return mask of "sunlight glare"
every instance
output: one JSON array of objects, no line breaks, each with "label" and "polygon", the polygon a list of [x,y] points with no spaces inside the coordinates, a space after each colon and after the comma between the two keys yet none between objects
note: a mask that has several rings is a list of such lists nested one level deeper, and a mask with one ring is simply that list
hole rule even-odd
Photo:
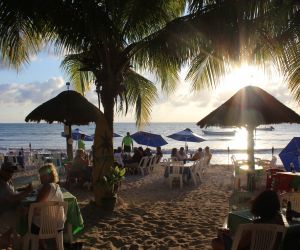
[{"label": "sunlight glare", "polygon": [[269,78],[268,76],[264,71],[264,70],[256,66],[246,64],[242,64],[240,67],[232,69],[230,73],[225,76],[220,85],[220,89],[227,91],[230,90],[234,90],[236,91],[244,87],[249,85],[263,87],[269,82]]},{"label": "sunlight glare", "polygon": [[238,128],[237,130],[236,128],[236,133],[234,138],[231,142],[231,143],[230,147],[234,149],[246,149],[247,147],[247,134],[248,134],[246,129],[244,128]]}]

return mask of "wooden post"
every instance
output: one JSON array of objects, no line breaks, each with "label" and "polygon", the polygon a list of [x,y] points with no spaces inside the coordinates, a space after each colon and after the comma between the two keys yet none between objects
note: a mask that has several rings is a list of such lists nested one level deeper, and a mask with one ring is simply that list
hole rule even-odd
[{"label": "wooden post", "polygon": [[247,186],[249,191],[254,191],[255,187],[255,169],[254,150],[254,132],[255,126],[249,125],[248,127],[247,125],[248,137],[248,145],[247,149],[248,159],[248,171]]},{"label": "wooden post", "polygon": [[71,161],[73,160],[73,143],[71,143],[72,141],[72,136],[71,125],[66,125],[65,123],[65,132],[69,133],[66,136],[66,144],[68,160]]}]

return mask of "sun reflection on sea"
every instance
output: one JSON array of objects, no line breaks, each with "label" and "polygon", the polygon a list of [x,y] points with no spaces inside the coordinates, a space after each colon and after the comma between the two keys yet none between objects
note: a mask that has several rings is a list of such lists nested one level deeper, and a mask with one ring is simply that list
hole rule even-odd
[{"label": "sun reflection on sea", "polygon": [[244,128],[237,128],[236,131],[236,133],[230,144],[230,147],[234,149],[246,149],[247,147],[247,130]]}]

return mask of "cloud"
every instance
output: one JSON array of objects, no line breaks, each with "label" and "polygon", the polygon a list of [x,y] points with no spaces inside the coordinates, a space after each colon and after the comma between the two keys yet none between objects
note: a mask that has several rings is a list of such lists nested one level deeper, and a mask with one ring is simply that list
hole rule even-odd
[{"label": "cloud", "polygon": [[63,78],[60,77],[56,78],[52,78],[44,82],[23,83],[21,84],[14,83],[8,84],[0,84],[0,104],[8,105],[9,104],[26,104],[24,103],[40,104],[55,96],[62,91],[65,90],[65,84]]},{"label": "cloud", "polygon": [[[213,90],[203,90],[197,93],[191,92],[189,83],[181,82],[176,91],[168,97],[164,96],[160,93],[160,99],[152,106],[151,122],[195,122],[201,119],[213,110],[222,104],[236,92],[237,88],[232,88],[231,85],[227,88],[218,87]],[[39,105],[44,102],[54,97],[62,91],[66,90],[65,81],[62,77],[54,77],[42,82],[17,83],[3,84],[0,85],[0,122],[23,122],[26,115]],[[286,105],[298,112],[300,111],[299,106],[294,102],[291,94],[285,84],[276,82],[267,84],[261,87],[277,98]],[[135,122],[134,113],[132,109],[126,116],[119,114],[115,115],[115,122]],[[86,93],[85,97],[96,106],[98,106],[98,100],[93,85],[90,90]]]}]

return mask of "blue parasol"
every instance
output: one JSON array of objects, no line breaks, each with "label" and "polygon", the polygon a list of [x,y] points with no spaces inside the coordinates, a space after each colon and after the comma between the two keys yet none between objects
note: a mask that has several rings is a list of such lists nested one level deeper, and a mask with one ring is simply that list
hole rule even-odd
[{"label": "blue parasol", "polygon": [[291,167],[290,166],[292,162],[296,171],[300,171],[299,161],[300,153],[300,137],[294,137],[287,145],[279,154],[279,156],[284,166],[284,167],[287,171],[291,171]]},{"label": "blue parasol", "polygon": [[163,139],[161,135],[151,133],[140,131],[137,132],[131,135],[131,138],[137,143],[141,145],[144,145],[154,147],[162,146],[167,144],[167,142]]},{"label": "blue parasol", "polygon": [[113,137],[120,137],[122,136],[116,133],[113,133]]},{"label": "blue parasol", "polygon": [[202,142],[206,140],[202,138],[202,137],[192,132],[192,130],[188,128],[185,129],[185,130],[177,132],[177,133],[172,134],[168,136],[166,136],[175,140],[187,142]]},{"label": "blue parasol", "polygon": [[[77,141],[78,140],[80,139],[83,134],[84,136],[84,141],[93,141],[94,139],[94,135],[87,135],[81,130],[77,128],[73,130],[72,133],[72,139]],[[64,137],[66,137],[65,133],[63,132],[60,134]]]}]

